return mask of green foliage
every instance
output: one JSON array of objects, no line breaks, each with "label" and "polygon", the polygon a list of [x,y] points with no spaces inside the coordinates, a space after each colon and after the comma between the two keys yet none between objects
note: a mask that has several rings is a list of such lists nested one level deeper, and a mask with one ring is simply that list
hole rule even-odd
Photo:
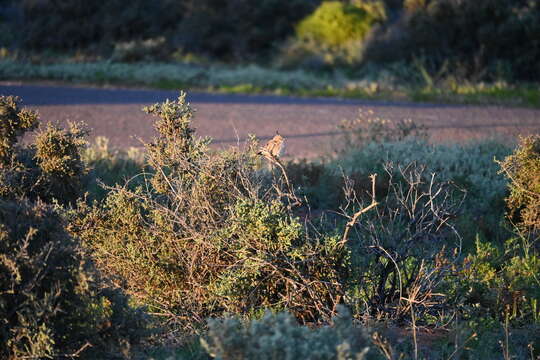
[{"label": "green foliage", "polygon": [[244,151],[233,149],[212,153],[208,148],[209,140],[197,137],[191,125],[193,112],[182,93],[177,101],[153,105],[144,110],[158,117],[155,126],[159,136],[146,146],[147,164],[153,171],[141,175],[145,180],[145,184],[133,190],[126,186],[118,186],[107,195],[104,203],[80,207],[80,217],[74,224],[73,229],[93,251],[93,256],[99,268],[110,277],[117,279],[128,292],[156,311],[185,326],[195,326],[208,316],[217,316],[227,311],[247,314],[265,308],[288,308],[298,317],[306,321],[324,318],[331,314],[343,291],[339,280],[347,272],[342,263],[348,252],[336,243],[336,237],[310,234],[293,214],[290,190],[278,174],[269,178],[267,186],[259,169],[261,160],[256,157],[257,144],[251,140]]},{"label": "green foliage", "polygon": [[[263,59],[278,41],[293,33],[295,23],[317,6],[320,0],[266,0],[255,3],[248,0],[217,1],[213,0],[182,1],[162,0],[150,2],[142,0],[127,2],[123,0],[113,0],[103,4],[85,2],[80,0],[67,2],[51,0],[39,1],[25,0],[16,5],[23,14],[23,24],[20,37],[26,49],[41,51],[50,49],[64,51],[78,50],[94,58],[98,55],[109,56],[113,53],[113,58],[131,61],[154,59],[174,58],[174,53],[182,53],[213,56],[223,59]],[[151,46],[153,51],[146,50],[148,43],[160,38],[158,46]]]},{"label": "green foliage", "polygon": [[300,326],[293,316],[285,312],[274,314],[267,311],[260,320],[252,320],[243,324],[239,318],[209,319],[208,324],[209,330],[205,337],[201,339],[202,344],[211,356],[222,360],[251,359],[337,359],[341,360],[350,359],[363,360],[369,350],[369,343],[363,330],[352,324],[352,318],[349,312],[342,307],[339,315],[333,318],[333,326],[325,326],[312,329],[306,326]]},{"label": "green foliage", "polygon": [[463,314],[470,319],[487,314],[496,319],[503,320],[507,317],[516,325],[535,323],[540,322],[540,309],[538,305],[540,298],[540,282],[537,275],[540,270],[540,258],[535,250],[525,248],[520,237],[509,239],[501,250],[489,243],[476,240],[476,251],[465,258],[460,275],[461,281],[455,291],[456,303],[461,304]]},{"label": "green foliage", "polygon": [[466,144],[439,145],[412,139],[401,142],[385,143],[380,144],[372,143],[359,149],[350,151],[341,155],[332,165],[334,168],[333,172],[338,176],[343,172],[353,177],[363,176],[375,172],[383,174],[382,164],[388,162],[404,165],[415,162],[426,167],[426,174],[435,173],[440,181],[450,181],[467,192],[462,213],[458,220],[460,230],[465,240],[464,247],[467,248],[473,245],[477,232],[495,241],[503,242],[507,234],[500,224],[505,210],[504,198],[507,192],[506,180],[498,174],[499,168],[494,158],[502,159],[510,153],[510,149],[501,143],[491,140]]},{"label": "green foliage", "polygon": [[[53,0],[39,1],[25,0],[17,4],[23,15],[22,38],[25,47],[36,50],[52,49],[57,50],[79,50],[85,47],[94,46],[100,43],[110,46],[116,41],[121,41],[144,38],[155,37],[163,28],[163,24],[175,19],[179,15],[177,7],[171,7],[172,3],[166,0],[150,3],[138,0],[132,1],[128,4],[122,0],[115,0],[102,4],[78,0],[72,1],[57,1]],[[160,18],[160,23],[154,20]]]},{"label": "green foliage", "polygon": [[142,313],[134,313],[118,293],[99,289],[98,276],[74,239],[69,236],[57,211],[50,206],[40,202],[33,204],[25,200],[15,201],[0,200],[0,271],[3,275],[0,279],[0,318],[2,322],[0,333],[0,357],[15,358],[27,357],[40,358],[74,354],[79,350],[87,350],[89,344],[97,350],[117,348],[139,340],[141,325],[146,321]]},{"label": "green foliage", "polygon": [[375,24],[385,19],[384,5],[380,2],[373,2],[357,1],[350,4],[338,1],[325,1],[317,8],[315,12],[304,19],[296,27],[296,40],[289,45],[284,55],[284,62],[294,62],[305,61],[308,56],[320,57],[322,63],[331,65],[338,64],[349,64],[357,63],[361,58],[361,53],[363,42],[366,38]]},{"label": "green foliage", "polygon": [[507,203],[510,218],[521,230],[534,232],[534,236],[538,236],[538,230],[540,230],[540,136],[536,135],[521,139],[520,145],[513,154],[507,157],[500,163],[502,170],[509,180],[510,195],[507,199]]},{"label": "green foliage", "polygon": [[2,131],[4,134],[1,153],[2,159],[0,166],[0,197],[14,199],[20,197],[26,197],[32,200],[39,199],[50,202],[54,199],[63,204],[74,203],[81,194],[82,186],[82,179],[86,172],[86,168],[81,159],[80,154],[81,149],[86,143],[84,139],[86,132],[78,125],[72,124],[70,130],[64,130],[49,124],[45,130],[37,133],[34,144],[24,147],[18,146],[17,142],[25,132],[36,128],[38,124],[37,114],[29,110],[18,108],[19,99],[11,97],[0,97],[4,114]]},{"label": "green foliage", "polygon": [[19,99],[12,97],[0,97],[0,110],[2,114],[2,158],[0,164],[0,274],[0,317],[2,324],[0,332],[0,358],[39,358],[85,354],[91,346],[96,352],[116,350],[137,342],[143,334],[141,330],[147,321],[141,312],[134,312],[120,293],[102,287],[102,282],[77,240],[68,233],[63,216],[67,214],[60,204],[75,204],[82,192],[82,181],[87,169],[81,158],[81,152],[86,143],[84,137],[87,132],[74,124],[67,131],[51,125],[36,135],[34,143],[22,146],[17,143],[24,132],[36,128],[38,124],[37,113],[24,109],[19,109]]},{"label": "green foliage", "polygon": [[17,141],[25,132],[33,130],[37,127],[38,123],[37,113],[27,109],[19,109],[20,99],[12,96],[0,96],[0,163],[3,167],[10,163],[13,159],[13,148]]}]

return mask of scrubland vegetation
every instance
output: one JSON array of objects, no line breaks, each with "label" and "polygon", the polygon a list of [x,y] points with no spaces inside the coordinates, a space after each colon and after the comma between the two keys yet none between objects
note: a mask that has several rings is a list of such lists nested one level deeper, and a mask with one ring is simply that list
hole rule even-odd
[{"label": "scrubland vegetation", "polygon": [[281,94],[312,95],[475,103],[490,103],[533,106],[539,106],[540,54],[539,36],[540,8],[535,0],[482,0],[476,1],[438,0],[268,0],[260,1],[236,0],[223,2],[214,0],[171,1],[113,0],[104,5],[81,0],[63,1],[5,0],[0,5],[0,79],[47,79],[102,84],[131,84],[174,89],[187,87],[215,91],[250,93],[271,92]]},{"label": "scrubland vegetation", "polygon": [[69,130],[41,124],[33,142],[21,143],[21,136],[40,125],[37,116],[12,97],[0,97],[2,143],[0,173],[0,306],[2,359],[46,358],[259,359],[419,359],[536,358],[540,350],[538,301],[540,296],[538,240],[540,137],[522,138],[515,148],[493,141],[437,145],[426,142],[425,129],[410,121],[396,123],[374,117],[367,111],[339,126],[347,131],[340,148],[324,160],[282,162],[277,158],[271,167],[258,153],[258,140],[252,137],[245,145],[218,150],[210,147],[211,139],[198,137],[193,127],[193,112],[182,93],[178,99],[143,109],[154,116],[157,136],[141,150],[110,150],[104,138],[88,145],[83,124],[73,124]]},{"label": "scrubland vegetation", "polygon": [[[195,132],[193,112],[182,93],[178,99],[143,109],[154,117],[157,136],[142,149],[111,149],[103,137],[90,144],[84,124],[73,124],[67,129],[39,122],[38,116],[13,97],[0,97],[0,359],[80,358],[85,359],[532,359],[540,358],[540,136],[530,136],[511,146],[491,139],[462,144],[434,144],[427,141],[426,130],[413,121],[390,122],[366,111],[338,125],[344,135],[332,154],[318,160],[268,161],[257,154],[260,145],[254,136],[241,146],[217,149]],[[108,1],[0,0],[0,79],[37,79],[250,93],[263,93],[504,104],[539,106],[540,10],[538,2],[526,0],[392,0],[376,1],[268,0]]]}]

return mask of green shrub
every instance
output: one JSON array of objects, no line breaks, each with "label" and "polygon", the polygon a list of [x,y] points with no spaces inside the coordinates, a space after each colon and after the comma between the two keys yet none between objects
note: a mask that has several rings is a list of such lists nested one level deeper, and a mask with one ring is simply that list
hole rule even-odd
[{"label": "green shrub", "polygon": [[133,312],[119,293],[100,288],[97,274],[84,256],[77,242],[65,230],[63,221],[55,209],[41,202],[33,204],[25,200],[13,201],[0,200],[0,272],[4,274],[0,278],[0,358],[44,358],[76,354],[80,349],[82,354],[87,353],[89,345],[96,351],[112,351],[138,341],[142,334],[141,329],[146,320],[143,314]]},{"label": "green shrub", "polygon": [[33,130],[38,126],[38,118],[35,112],[25,109],[20,109],[19,107],[20,99],[12,96],[0,96],[0,133],[1,137],[0,141],[0,162],[3,167],[8,165],[13,160],[14,154],[14,147],[18,140],[25,132]]},{"label": "green shrub", "polygon": [[309,233],[293,214],[290,189],[279,174],[269,176],[260,171],[256,143],[250,141],[244,151],[236,149],[214,152],[208,149],[209,140],[197,137],[191,125],[192,109],[185,101],[185,93],[177,101],[154,105],[144,110],[158,117],[155,126],[159,136],[151,143],[146,145],[147,163],[152,172],[140,175],[147,181],[137,189],[119,186],[110,192],[103,203],[79,209],[83,215],[74,226],[74,230],[92,250],[97,265],[104,273],[118,281],[132,295],[158,312],[185,326],[195,326],[208,316],[218,316],[226,311],[245,314],[254,313],[264,308],[289,309],[299,318],[308,321],[327,317],[332,312],[343,293],[340,280],[347,270],[343,263],[348,253],[342,246],[338,246],[336,236]]},{"label": "green shrub", "polygon": [[251,359],[338,359],[342,360],[349,359],[363,360],[369,349],[369,342],[363,330],[353,325],[349,312],[342,307],[339,315],[333,319],[333,326],[325,326],[312,329],[306,326],[300,326],[292,316],[286,312],[274,314],[267,311],[260,320],[252,320],[243,324],[239,318],[212,319],[208,320],[208,333],[201,341],[204,347],[212,357],[224,360]]},{"label": "green shrub", "polygon": [[147,320],[142,313],[131,310],[123,294],[105,287],[77,240],[69,235],[64,217],[67,213],[59,204],[74,205],[81,195],[83,177],[86,172],[86,166],[81,159],[85,131],[76,126],[67,131],[50,125],[42,132],[37,134],[33,144],[22,146],[17,143],[24,133],[37,127],[38,123],[37,113],[19,107],[20,100],[12,97],[0,97],[2,143],[0,165],[0,274],[0,323],[0,358],[39,358],[87,354],[90,346],[96,352],[116,351],[138,341],[143,335],[143,328]]},{"label": "green shrub", "polygon": [[536,237],[540,228],[540,136],[535,135],[521,139],[520,145],[513,154],[507,157],[500,163],[503,173],[508,177],[509,181],[510,195],[506,200],[509,211],[509,216],[512,221],[520,230],[528,232],[532,231]]},{"label": "green shrub", "polygon": [[[14,5],[23,14],[20,34],[24,48],[35,51],[77,51],[88,54],[93,58],[113,55],[113,59],[123,59],[129,61],[152,59],[172,59],[174,52],[210,56],[226,60],[264,60],[278,43],[294,32],[294,24],[319,4],[320,0],[267,0],[255,2],[247,0],[232,0],[227,2],[212,0],[183,1],[161,0],[150,2],[142,0],[131,1],[121,0],[112,0],[102,4],[79,1],[60,1],[52,0],[38,1],[26,0]],[[149,44],[159,38],[164,40],[159,44]]]},{"label": "green shrub", "polygon": [[61,1],[51,0],[39,1],[25,0],[17,4],[23,14],[23,24],[21,28],[23,44],[25,48],[39,51],[48,50],[82,50],[91,46],[103,44],[111,48],[116,41],[136,40],[155,37],[159,35],[168,21],[174,21],[178,18],[180,9],[168,1],[164,0],[150,3],[138,0],[127,3],[123,0],[115,0],[102,4],[78,0],[72,1]]},{"label": "green shrub", "polygon": [[87,169],[81,158],[80,153],[86,142],[84,138],[87,132],[79,126],[72,124],[71,128],[67,131],[49,124],[45,130],[38,133],[35,139],[35,144],[20,147],[17,143],[25,132],[34,129],[38,126],[38,118],[36,113],[26,109],[19,109],[18,105],[20,100],[13,97],[0,97],[0,107],[4,113],[2,117],[2,126],[1,130],[4,135],[0,152],[0,197],[9,198],[26,197],[32,200],[39,199],[50,202],[54,199],[63,204],[74,203],[82,193],[82,181]]},{"label": "green shrub", "polygon": [[522,326],[526,324],[536,323],[540,322],[540,284],[537,275],[540,270],[540,258],[537,251],[532,248],[528,248],[520,237],[513,237],[507,241],[501,249],[488,242],[481,242],[478,238],[476,244],[476,250],[464,259],[463,268],[460,272],[460,280],[455,291],[452,295],[465,317],[472,319],[479,316],[488,315],[492,318],[502,322],[507,316],[515,326]]},{"label": "green shrub", "polygon": [[349,65],[357,62],[361,59],[362,47],[364,41],[375,24],[385,19],[384,5],[379,2],[371,2],[357,1],[350,4],[338,1],[325,1],[310,15],[301,21],[296,27],[296,38],[285,50],[283,57],[284,65],[308,61],[310,56],[320,58],[321,63],[330,65],[341,64]]}]

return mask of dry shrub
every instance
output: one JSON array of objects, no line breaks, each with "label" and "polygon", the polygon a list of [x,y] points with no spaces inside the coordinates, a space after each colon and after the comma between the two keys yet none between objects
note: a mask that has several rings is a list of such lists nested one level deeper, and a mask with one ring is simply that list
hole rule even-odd
[{"label": "dry shrub", "polygon": [[[418,315],[428,313],[434,314],[446,300],[439,292],[447,275],[451,274],[452,264],[457,260],[461,246],[461,238],[450,221],[459,213],[464,193],[450,183],[437,181],[434,174],[428,175],[422,166],[412,163],[406,166],[395,166],[389,163],[385,167],[388,179],[387,193],[380,197],[378,206],[373,210],[362,215],[348,241],[352,254],[353,279],[351,285],[353,290],[351,300],[375,317],[381,316],[401,320],[409,317],[412,310]],[[365,201],[353,189],[353,184],[347,184],[345,189],[348,200],[341,212],[346,216],[365,207]]]},{"label": "dry shrub", "polygon": [[349,252],[337,244],[338,238],[308,232],[293,214],[292,194],[280,166],[275,168],[271,176],[260,170],[260,160],[257,156],[257,143],[251,140],[243,150],[234,148],[212,153],[208,148],[209,139],[197,138],[191,125],[193,112],[182,93],[177,101],[154,105],[144,110],[158,117],[155,127],[160,135],[151,143],[146,145],[148,160],[153,172],[139,175],[147,181],[134,191],[127,186],[113,188],[103,204],[80,209],[84,213],[74,229],[94,251],[94,257],[100,269],[131,294],[150,307],[153,311],[185,326],[193,326],[210,316],[218,316],[226,311],[244,314],[257,312],[264,308],[289,309],[300,319],[312,321],[327,317],[333,313],[343,294],[340,279],[347,269],[342,265]]},{"label": "dry shrub", "polygon": [[376,116],[372,110],[367,110],[359,109],[358,115],[354,120],[347,119],[342,121],[337,127],[343,132],[343,140],[341,146],[337,151],[349,151],[353,148],[360,148],[371,143],[377,143],[400,142],[410,138],[423,139],[427,138],[427,126],[419,124],[410,119],[403,119],[396,121],[386,119]]}]

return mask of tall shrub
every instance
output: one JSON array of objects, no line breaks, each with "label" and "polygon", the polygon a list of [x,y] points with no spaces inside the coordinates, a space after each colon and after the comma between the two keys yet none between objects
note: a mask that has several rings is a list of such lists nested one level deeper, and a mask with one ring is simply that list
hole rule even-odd
[{"label": "tall shrub", "polygon": [[278,168],[267,181],[261,171],[255,142],[249,142],[243,150],[233,148],[217,152],[208,150],[209,140],[197,137],[191,124],[193,112],[183,94],[175,101],[154,105],[144,110],[158,117],[155,126],[159,136],[146,146],[149,166],[153,169],[152,173],[140,175],[146,178],[145,185],[133,190],[121,185],[110,192],[104,203],[83,209],[86,215],[79,220],[76,231],[92,249],[99,268],[130,293],[152,309],[185,326],[192,326],[210,316],[218,316],[226,311],[248,315],[259,312],[264,308],[289,309],[299,318],[312,321],[327,317],[333,313],[343,294],[341,278],[346,275],[345,261],[348,253],[335,236],[326,236],[308,231],[292,212],[291,191]]},{"label": "tall shrub", "polygon": [[125,345],[136,342],[140,339],[146,318],[130,308],[121,293],[103,287],[99,274],[85,255],[77,240],[68,233],[61,204],[74,204],[81,194],[81,177],[85,171],[85,165],[80,158],[84,132],[76,128],[67,131],[51,126],[37,136],[34,144],[20,145],[18,141],[24,132],[38,127],[37,113],[19,107],[20,100],[13,97],[0,97],[0,131],[3,135],[0,156],[0,358],[14,359],[25,358],[46,358],[85,355],[91,347],[94,351],[117,351]]}]

